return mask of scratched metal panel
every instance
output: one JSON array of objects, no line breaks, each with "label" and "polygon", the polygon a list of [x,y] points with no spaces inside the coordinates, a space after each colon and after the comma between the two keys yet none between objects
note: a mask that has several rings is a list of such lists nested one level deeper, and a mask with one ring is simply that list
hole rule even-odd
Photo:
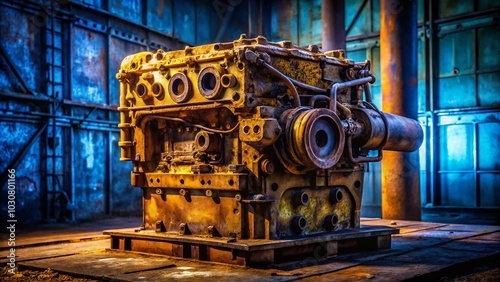
[{"label": "scratched metal panel", "polygon": [[[26,83],[29,89],[38,92],[44,92],[44,77],[41,75],[42,71],[42,60],[43,56],[40,56],[41,44],[41,35],[40,30],[33,22],[27,14],[16,10],[1,6],[0,11],[0,30],[1,38],[0,43],[7,54]],[[13,74],[13,72],[5,62],[3,56],[1,56],[0,65],[0,87],[7,90],[16,91],[22,91],[21,85]]]},{"label": "scratched metal panel", "polygon": [[439,7],[439,18],[443,18],[474,11],[474,4],[475,0],[442,0],[438,2],[439,4],[438,9]]},{"label": "scratched metal panel", "polygon": [[482,173],[478,175],[479,181],[479,187],[481,187],[480,198],[480,207],[500,207],[500,173]]},{"label": "scratched metal panel", "polygon": [[322,35],[321,8],[321,0],[311,0],[309,1],[299,1],[299,24],[300,22],[299,31],[299,40],[298,44],[301,46],[305,46],[313,44],[320,44],[322,39]]},{"label": "scratched metal panel", "polygon": [[117,144],[119,137],[119,133],[113,133],[111,139],[111,147],[110,145],[112,160],[111,164],[112,168],[112,176],[111,181],[112,185],[110,190],[111,196],[111,210],[112,214],[124,214],[141,216],[142,203],[141,196],[142,196],[141,189],[131,186],[130,177],[130,172],[132,171],[133,167],[131,162],[124,162],[120,161],[120,150]]},{"label": "scratched metal panel", "polygon": [[108,9],[110,12],[130,21],[140,24],[142,23],[142,2],[144,1],[138,0],[108,0]]},{"label": "scratched metal panel", "polygon": [[445,173],[440,175],[440,187],[441,205],[443,206],[476,207],[476,195],[474,179],[474,173],[470,172],[458,172],[454,173]]},{"label": "scratched metal panel", "polygon": [[75,215],[76,219],[89,219],[95,217],[102,216],[105,212],[105,197],[106,177],[107,173],[106,169],[106,165],[104,161],[106,155],[107,143],[106,137],[104,132],[91,131],[87,130],[74,130],[74,137],[75,142],[74,147],[74,154],[73,169],[75,173],[74,186],[74,205],[76,209]]},{"label": "scratched metal panel", "polygon": [[103,104],[107,103],[107,82],[108,84],[106,64],[108,58],[106,53],[107,37],[101,34],[82,28],[74,27],[72,31],[72,36],[73,40],[72,49],[73,56],[71,59],[73,63],[72,76],[72,99],[82,101]]},{"label": "scratched metal panel", "polygon": [[[40,153],[40,141],[36,141],[28,151],[23,159],[15,170],[16,202],[16,218],[21,226],[37,223],[41,220],[40,200],[41,196]],[[38,129],[40,125],[6,122],[0,122],[0,153],[0,157],[3,161],[0,164],[0,171],[5,171],[15,155],[22,150],[30,138]],[[1,210],[0,221],[5,222],[7,214],[7,194],[8,187],[7,182],[1,184],[1,191],[2,195],[0,202]]]},{"label": "scratched metal panel", "polygon": [[172,1],[158,0],[148,0],[147,7],[148,7],[147,14],[147,26],[167,34],[173,34],[173,10],[171,5]]},{"label": "scratched metal panel", "polygon": [[116,77],[116,73],[119,71],[121,62],[126,56],[143,51],[145,51],[145,47],[113,37],[112,37],[110,41],[111,45],[110,45],[109,78],[109,83],[110,99],[109,103],[112,105],[119,105],[119,83]]}]

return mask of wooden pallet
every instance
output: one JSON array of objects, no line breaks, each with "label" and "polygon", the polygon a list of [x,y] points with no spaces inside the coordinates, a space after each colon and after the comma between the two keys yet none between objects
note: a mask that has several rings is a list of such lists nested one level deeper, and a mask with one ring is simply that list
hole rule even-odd
[{"label": "wooden pallet", "polygon": [[318,259],[329,257],[340,253],[373,250],[387,249],[391,248],[391,234],[399,234],[399,229],[382,226],[370,226],[357,229],[343,230],[326,234],[309,236],[301,238],[282,240],[237,240],[230,238],[214,238],[189,235],[181,235],[165,233],[157,233],[153,231],[136,231],[113,230],[104,231],[105,235],[111,235],[111,250],[117,250],[157,254],[183,258],[248,266],[261,266],[288,261],[298,261],[311,258]]}]

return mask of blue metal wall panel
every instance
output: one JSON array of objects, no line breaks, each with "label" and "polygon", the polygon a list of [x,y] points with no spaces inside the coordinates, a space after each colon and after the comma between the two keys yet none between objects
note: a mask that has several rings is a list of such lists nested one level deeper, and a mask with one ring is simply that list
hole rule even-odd
[{"label": "blue metal wall panel", "polygon": [[[24,13],[4,6],[0,6],[0,32],[1,38],[0,43],[8,55],[30,90],[38,92],[44,92],[43,88],[45,79],[42,72],[42,61],[43,57],[38,52],[41,48],[41,34],[39,29],[30,18],[26,17]],[[7,90],[16,91],[23,91],[17,80],[12,74],[13,70],[5,65],[4,58],[0,55],[1,60],[3,61],[0,73],[4,73],[0,77],[0,86]]]},{"label": "blue metal wall panel", "polygon": [[149,27],[168,34],[173,35],[173,10],[171,5],[172,1],[162,0],[148,0],[147,3],[148,10],[147,11],[147,24]]},{"label": "blue metal wall panel", "polygon": [[119,133],[112,133],[110,141],[111,143],[110,147],[112,160],[111,162],[112,170],[110,195],[111,203],[111,209],[114,214],[141,215],[142,203],[142,189],[133,187],[130,184],[130,172],[132,171],[133,167],[131,162],[120,162],[120,150],[117,144],[119,137]]},{"label": "blue metal wall panel", "polygon": [[73,67],[72,74],[73,87],[72,92],[72,99],[88,102],[103,104],[107,103],[107,55],[106,51],[107,37],[101,34],[82,28],[74,27],[72,34],[73,41],[72,48],[73,55],[72,60]]},{"label": "blue metal wall panel", "polygon": [[108,10],[113,13],[121,17],[130,21],[138,24],[142,24],[142,7],[143,1],[139,0],[110,0],[107,2],[108,6]]},{"label": "blue metal wall panel", "polygon": [[[487,122],[478,124],[478,139],[482,141],[478,149],[478,169],[482,171],[489,170],[500,170],[500,123],[496,122]],[[496,182],[498,188],[500,189],[500,182]]]},{"label": "blue metal wall panel", "polygon": [[496,173],[480,173],[479,176],[479,186],[481,187],[480,200],[480,207],[496,207],[500,206],[500,174]]},{"label": "blue metal wall panel", "polygon": [[440,174],[440,179],[441,185],[440,194],[441,200],[440,205],[444,206],[467,207],[475,207],[476,203],[476,195],[474,179],[474,173],[471,172],[467,173],[461,172],[452,173]]},{"label": "blue metal wall panel", "polygon": [[[362,11],[359,15],[358,19],[353,23],[354,18],[357,13],[361,8],[364,0],[357,0],[353,1],[346,1],[345,6],[346,10],[345,19],[345,24],[347,29],[353,22],[352,28],[346,36],[354,36],[366,34],[372,32],[371,7],[370,3],[365,4]],[[321,29],[319,32],[321,33]]]},{"label": "blue metal wall panel", "polygon": [[475,0],[440,0],[442,1],[438,1],[439,5],[439,17],[442,18],[453,16],[470,12],[474,12],[474,4]]},{"label": "blue metal wall panel", "polygon": [[322,26],[321,19],[321,0],[309,0],[307,1],[298,1],[299,8],[298,6],[299,28],[299,39],[297,43],[301,46],[305,46],[315,44],[319,44],[321,41],[321,32],[317,32],[318,30],[321,31]]},{"label": "blue metal wall panel", "polygon": [[297,0],[287,1],[283,0],[281,1],[273,1],[271,5],[271,9],[276,12],[271,14],[271,40],[276,41],[286,40],[290,40],[296,45],[298,41],[298,19]]},{"label": "blue metal wall panel", "polygon": [[97,8],[101,9],[105,9],[106,7],[107,0],[72,0],[75,2],[79,2],[82,4],[91,6]]},{"label": "blue metal wall panel", "polygon": [[449,171],[461,171],[468,170],[472,171],[474,166],[473,153],[474,148],[473,145],[474,140],[473,131],[473,126],[470,124],[454,124],[450,125],[444,125],[440,127],[439,138],[440,151],[442,155],[440,159],[440,170]]},{"label": "blue metal wall panel", "polygon": [[441,109],[445,109],[465,107],[472,107],[476,105],[476,92],[475,90],[476,84],[474,75],[463,75],[459,76],[441,78],[439,81],[439,94],[438,107]]},{"label": "blue metal wall panel", "polygon": [[478,77],[478,91],[477,89],[478,96],[478,100],[479,106],[496,106],[500,105],[500,95],[499,91],[500,87],[500,71],[496,71],[498,72],[479,74]]},{"label": "blue metal wall panel", "polygon": [[73,168],[75,172],[74,205],[77,211],[75,215],[76,219],[86,219],[101,216],[105,214],[106,194],[105,189],[106,185],[106,165],[102,158],[106,155],[107,144],[105,134],[100,132],[85,130],[74,130],[75,141],[74,148],[78,148],[74,153],[74,158]]},{"label": "blue metal wall panel", "polygon": [[195,28],[196,24],[194,4],[194,0],[186,0],[182,1],[175,1],[173,6],[174,12],[173,14],[174,18],[174,36],[181,38],[187,43],[192,44],[196,44],[196,30]]},{"label": "blue metal wall panel", "polygon": [[[41,220],[42,216],[40,208],[41,188],[40,160],[40,141],[34,143],[26,154],[25,159],[15,170],[16,194],[16,219],[21,223],[26,225],[36,223]],[[0,122],[0,153],[0,159],[5,160],[0,163],[0,171],[4,171],[8,169],[9,161],[25,147],[28,141],[37,130],[40,125],[6,122]],[[8,188],[7,182],[0,184],[2,196],[0,202],[1,212],[0,219],[4,221],[6,220],[8,206],[6,197]]]},{"label": "blue metal wall panel", "polygon": [[500,7],[500,0],[479,0],[479,10],[483,10],[492,8],[496,7]]}]

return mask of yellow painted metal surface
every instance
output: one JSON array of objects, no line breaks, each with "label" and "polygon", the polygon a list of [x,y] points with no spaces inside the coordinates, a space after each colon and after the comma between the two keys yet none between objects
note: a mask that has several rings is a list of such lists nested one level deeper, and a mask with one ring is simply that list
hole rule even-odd
[{"label": "yellow painted metal surface", "polygon": [[[357,63],[345,58],[342,51],[322,53],[316,45],[301,49],[287,41],[272,43],[261,37],[250,39],[243,36],[233,42],[204,45],[171,52],[142,52],[125,57],[117,76],[121,86],[120,102],[121,160],[133,162],[132,184],[143,189],[144,229],[187,235],[241,239],[278,239],[325,233],[359,226],[359,218],[365,162],[381,160],[383,146],[387,144],[388,149],[413,151],[421,144],[422,132],[415,129],[415,121],[400,117],[396,123],[391,115],[381,113],[371,102],[371,94],[363,92],[375,78],[369,73],[370,62]],[[375,157],[368,155],[370,150],[378,151]]]}]

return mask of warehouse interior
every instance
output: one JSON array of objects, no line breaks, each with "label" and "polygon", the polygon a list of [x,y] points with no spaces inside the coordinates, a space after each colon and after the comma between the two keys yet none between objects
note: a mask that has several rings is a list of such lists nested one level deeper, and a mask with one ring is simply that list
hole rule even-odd
[{"label": "warehouse interior", "polygon": [[[491,225],[500,225],[500,1],[496,0],[409,0],[415,8],[409,13],[403,1],[363,0],[327,1],[323,0],[214,0],[119,0],[78,0],[22,1],[0,0],[0,122],[1,222],[8,221],[8,182],[10,171],[15,169],[16,189],[16,217],[18,224],[27,230],[57,223],[65,226],[123,217],[141,217],[142,191],[130,183],[131,162],[120,161],[120,133],[119,125],[120,82],[115,78],[124,57],[141,51],[182,50],[187,47],[237,40],[244,33],[249,39],[261,35],[273,42],[288,40],[297,46],[319,45],[323,50],[345,49],[347,58],[359,62],[370,60],[373,74],[377,79],[371,86],[373,101],[381,109],[390,102],[383,92],[383,82],[394,83],[389,78],[400,79],[383,64],[391,58],[383,45],[391,42],[380,33],[385,18],[413,14],[416,18],[416,34],[405,34],[397,43],[402,59],[416,54],[415,60],[396,63],[400,68],[416,70],[407,78],[414,86],[414,92],[400,95],[415,98],[406,105],[422,127],[424,139],[420,148],[399,171],[416,171],[416,193],[383,186],[383,162],[369,162],[365,169],[361,214],[362,218],[404,219],[428,222]],[[417,208],[419,216],[395,218],[393,214],[384,214],[384,190],[409,195],[415,204],[402,202],[407,214]]]}]

